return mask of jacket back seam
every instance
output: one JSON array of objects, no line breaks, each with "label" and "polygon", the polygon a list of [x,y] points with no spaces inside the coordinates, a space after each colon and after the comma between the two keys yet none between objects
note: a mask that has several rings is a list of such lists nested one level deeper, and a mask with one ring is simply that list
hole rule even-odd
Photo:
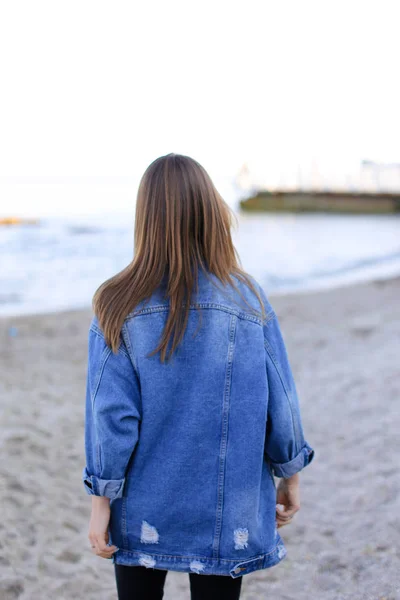
[{"label": "jacket back seam", "polygon": [[229,417],[231,383],[235,336],[237,320],[237,315],[232,314],[229,325],[229,339],[224,389],[222,413],[222,429],[220,447],[217,498],[217,504],[215,526],[213,545],[213,558],[217,559],[219,556],[219,550],[222,527],[222,518],[224,494],[224,485],[227,445]]}]

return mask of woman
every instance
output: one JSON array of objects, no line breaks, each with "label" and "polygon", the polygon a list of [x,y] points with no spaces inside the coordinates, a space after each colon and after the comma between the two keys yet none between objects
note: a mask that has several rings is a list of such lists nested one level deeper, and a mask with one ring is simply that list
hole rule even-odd
[{"label": "woman", "polygon": [[[299,508],[299,471],[311,462],[315,452],[304,438],[298,398],[276,314],[259,284],[241,269],[231,237],[232,214],[201,165],[187,156],[171,154],[156,159],[143,175],[138,192],[135,227],[135,258],[125,269],[101,285],[94,296],[94,315],[89,332],[85,435],[86,463],[82,476],[86,492],[93,497],[89,537],[94,554],[113,561],[119,600],[161,599],[168,570],[189,572],[192,600],[232,600],[240,597],[242,576],[256,570],[272,567],[283,559],[287,551],[277,530],[288,523]],[[281,478],[276,490],[274,476]]]}]

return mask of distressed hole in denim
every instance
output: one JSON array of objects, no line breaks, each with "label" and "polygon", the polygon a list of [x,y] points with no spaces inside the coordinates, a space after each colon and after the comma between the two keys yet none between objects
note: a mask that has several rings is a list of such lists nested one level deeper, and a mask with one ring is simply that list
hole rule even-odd
[{"label": "distressed hole in denim", "polygon": [[235,549],[238,549],[237,550],[246,548],[248,545],[248,536],[249,536],[247,528],[239,528],[234,531],[234,537]]},{"label": "distressed hole in denim", "polygon": [[139,556],[139,564],[145,567],[150,568],[154,568],[156,561],[153,557],[143,554]]},{"label": "distressed hole in denim", "polygon": [[283,558],[286,554],[286,552],[285,548],[281,545],[279,545],[278,548],[278,556],[279,558]]},{"label": "distressed hole in denim", "polygon": [[204,564],[197,560],[194,560],[190,562],[190,567],[191,571],[198,573],[199,573],[204,570],[205,566]]},{"label": "distressed hole in denim", "polygon": [[159,535],[156,528],[148,523],[147,521],[143,520],[141,528],[141,542],[147,544],[160,543],[158,542],[159,538]]}]

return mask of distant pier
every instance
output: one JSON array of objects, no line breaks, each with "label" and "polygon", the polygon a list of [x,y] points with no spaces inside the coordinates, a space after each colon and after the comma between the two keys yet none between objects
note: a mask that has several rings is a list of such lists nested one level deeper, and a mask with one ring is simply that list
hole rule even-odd
[{"label": "distant pier", "polygon": [[321,212],[367,214],[383,214],[400,212],[400,194],[384,193],[360,193],[333,191],[329,192],[317,191],[285,191],[260,191],[255,195],[240,201],[240,208],[246,211],[297,212]]}]

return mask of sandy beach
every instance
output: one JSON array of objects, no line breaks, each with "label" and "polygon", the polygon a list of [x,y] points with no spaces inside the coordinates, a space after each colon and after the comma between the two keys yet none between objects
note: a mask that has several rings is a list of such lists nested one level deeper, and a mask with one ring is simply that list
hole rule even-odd
[{"label": "sandy beach", "polygon": [[[280,529],[289,554],[278,566],[244,576],[242,600],[395,600],[400,598],[400,359],[400,278],[318,292],[270,298],[282,327],[298,389],[306,438],[315,449],[315,461],[301,473],[301,509],[291,524]],[[90,503],[80,480],[84,463],[84,414],[87,336],[91,310],[0,319],[1,408],[0,459],[1,502],[0,543],[0,600],[44,600],[110,600],[117,597],[112,562],[92,555],[87,537]],[[189,599],[188,575],[169,571],[164,596],[167,600]]]}]

